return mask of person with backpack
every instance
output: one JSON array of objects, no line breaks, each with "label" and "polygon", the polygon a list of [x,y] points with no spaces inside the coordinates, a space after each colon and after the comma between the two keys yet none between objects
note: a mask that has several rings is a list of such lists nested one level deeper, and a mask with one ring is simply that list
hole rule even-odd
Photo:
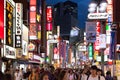
[{"label": "person with backpack", "polygon": [[105,76],[106,80],[113,80],[113,77],[111,75],[111,71],[107,71],[106,74],[106,78]]},{"label": "person with backpack", "polygon": [[104,77],[99,75],[98,77],[97,70],[98,69],[97,66],[93,65],[92,67],[91,65],[90,73],[91,73],[87,78],[87,80],[105,80],[105,78]]},{"label": "person with backpack", "polygon": [[86,69],[82,69],[80,74],[78,80],[86,80],[87,78],[87,76],[86,71],[87,73]]}]

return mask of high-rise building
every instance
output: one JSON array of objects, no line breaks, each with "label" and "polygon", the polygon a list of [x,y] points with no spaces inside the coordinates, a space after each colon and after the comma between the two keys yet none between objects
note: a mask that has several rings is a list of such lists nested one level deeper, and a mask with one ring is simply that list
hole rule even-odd
[{"label": "high-rise building", "polygon": [[60,35],[63,39],[68,40],[70,35],[70,31],[72,28],[73,27],[79,26],[78,25],[78,7],[77,3],[76,3],[69,1],[65,1],[67,2],[60,2],[54,5],[53,18],[54,16],[54,26],[60,26]]}]

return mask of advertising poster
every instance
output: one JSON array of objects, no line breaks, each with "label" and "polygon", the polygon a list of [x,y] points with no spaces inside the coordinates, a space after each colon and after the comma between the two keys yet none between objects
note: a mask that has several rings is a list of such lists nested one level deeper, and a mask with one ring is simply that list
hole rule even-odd
[{"label": "advertising poster", "polygon": [[28,42],[24,40],[21,42],[23,42],[22,45],[23,50],[22,51],[23,55],[27,56],[28,52]]},{"label": "advertising poster", "polygon": [[16,59],[16,49],[12,47],[5,45],[4,51],[5,50],[4,56],[7,58]]},{"label": "advertising poster", "polygon": [[104,34],[100,34],[99,37],[99,47],[102,48],[106,48],[106,35]]},{"label": "advertising poster", "polygon": [[96,22],[86,22],[86,38],[87,42],[92,42],[92,43],[96,41]]},{"label": "advertising poster", "polygon": [[33,40],[37,39],[37,29],[36,24],[30,24],[30,28],[29,35],[31,40]]}]

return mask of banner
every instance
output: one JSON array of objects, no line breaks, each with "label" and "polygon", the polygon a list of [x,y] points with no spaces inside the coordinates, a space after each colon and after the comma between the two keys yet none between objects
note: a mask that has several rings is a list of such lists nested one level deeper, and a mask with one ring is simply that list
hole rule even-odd
[{"label": "banner", "polygon": [[116,46],[116,31],[111,31],[111,36],[110,49],[109,58],[111,59],[115,59]]}]

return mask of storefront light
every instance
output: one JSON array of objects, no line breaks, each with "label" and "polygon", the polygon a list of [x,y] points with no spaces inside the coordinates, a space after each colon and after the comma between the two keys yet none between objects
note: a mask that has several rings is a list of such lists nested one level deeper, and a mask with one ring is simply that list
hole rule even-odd
[{"label": "storefront light", "polygon": [[52,40],[53,39],[57,39],[59,37],[56,35],[49,34],[48,39]]}]

